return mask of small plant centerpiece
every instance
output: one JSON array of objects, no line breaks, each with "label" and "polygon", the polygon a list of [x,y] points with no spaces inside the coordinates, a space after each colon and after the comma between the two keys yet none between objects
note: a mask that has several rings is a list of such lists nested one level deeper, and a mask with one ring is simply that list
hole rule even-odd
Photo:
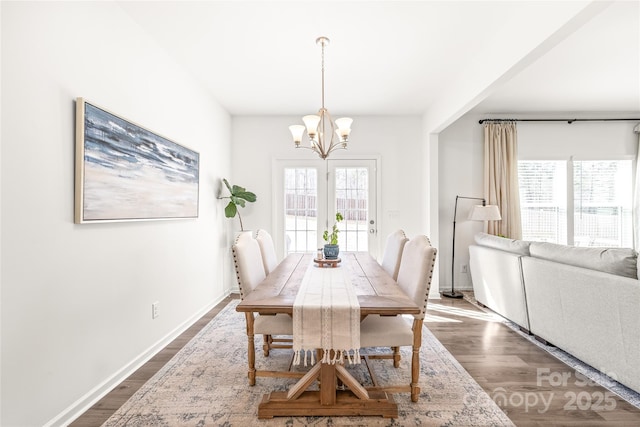
[{"label": "small plant centerpiece", "polygon": [[228,218],[234,218],[237,214],[240,224],[240,230],[244,231],[243,225],[239,209],[239,207],[245,207],[246,202],[256,202],[257,196],[253,193],[248,191],[244,188],[236,185],[231,186],[225,178],[222,179],[230,194],[229,196],[222,196],[217,198],[222,199],[229,199],[229,203],[225,206],[225,216]]},{"label": "small plant centerpiece", "polygon": [[337,259],[339,252],[338,239],[338,235],[339,231],[337,227],[337,224],[344,219],[341,213],[337,212],[335,217],[336,221],[333,226],[331,234],[329,234],[329,230],[325,230],[323,234],[323,239],[327,242],[324,246],[324,255],[325,259]]}]

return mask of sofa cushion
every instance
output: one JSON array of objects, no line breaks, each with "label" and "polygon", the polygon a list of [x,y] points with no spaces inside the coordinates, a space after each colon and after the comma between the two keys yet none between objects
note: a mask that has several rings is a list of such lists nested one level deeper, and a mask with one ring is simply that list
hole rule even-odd
[{"label": "sofa cushion", "polygon": [[506,238],[485,233],[477,233],[475,236],[475,241],[478,245],[488,247],[518,254],[528,256],[530,255],[529,247],[531,242]]},{"label": "sofa cushion", "polygon": [[530,249],[531,256],[561,263],[636,279],[638,278],[637,272],[638,260],[637,254],[635,250],[627,248],[580,247],[569,246],[550,243],[536,242],[531,242]]}]

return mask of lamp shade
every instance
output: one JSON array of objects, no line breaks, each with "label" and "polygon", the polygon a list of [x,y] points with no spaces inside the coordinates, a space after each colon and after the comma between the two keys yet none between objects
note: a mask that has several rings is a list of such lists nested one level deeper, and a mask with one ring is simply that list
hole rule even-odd
[{"label": "lamp shade", "polygon": [[301,125],[292,125],[288,127],[290,130],[295,144],[298,145],[301,143],[303,134],[305,129],[305,127]]},{"label": "lamp shade", "polygon": [[475,205],[471,210],[468,217],[469,220],[482,221],[497,220],[501,220],[501,216],[497,205],[488,205],[484,206],[480,205]]},{"label": "lamp shade", "polygon": [[303,121],[306,127],[307,131],[308,134],[311,139],[314,139],[317,132],[317,129],[321,119],[321,117],[317,115],[307,115],[303,117]]}]

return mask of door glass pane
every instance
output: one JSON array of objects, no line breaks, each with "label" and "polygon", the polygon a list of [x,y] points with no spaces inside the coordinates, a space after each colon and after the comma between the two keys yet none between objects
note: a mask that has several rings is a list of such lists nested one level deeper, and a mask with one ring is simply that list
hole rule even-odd
[{"label": "door glass pane", "polygon": [[317,196],[318,191],[317,182],[317,172],[315,168],[284,168],[284,177],[285,245],[285,253],[316,251],[317,233]]},{"label": "door glass pane", "polygon": [[347,167],[345,168],[336,168],[335,172],[336,210],[342,214],[345,220],[337,225],[340,231],[339,238],[339,243],[341,250],[350,251],[368,251],[368,214],[369,210],[368,189],[369,182],[368,169],[364,167]]},{"label": "door glass pane", "polygon": [[574,161],[574,240],[576,246],[632,247],[632,220],[631,215],[632,185],[632,160],[615,160],[613,161]]}]

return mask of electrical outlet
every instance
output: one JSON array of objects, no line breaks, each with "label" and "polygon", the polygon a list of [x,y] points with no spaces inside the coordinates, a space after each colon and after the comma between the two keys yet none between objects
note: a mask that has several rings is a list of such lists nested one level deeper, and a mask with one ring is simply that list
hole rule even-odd
[{"label": "electrical outlet", "polygon": [[155,301],[157,302],[152,303],[152,319],[154,319],[158,317],[159,315],[159,302]]},{"label": "electrical outlet", "polygon": [[466,274],[467,272],[468,274],[468,268],[467,264],[462,264],[460,267],[460,273]]}]

